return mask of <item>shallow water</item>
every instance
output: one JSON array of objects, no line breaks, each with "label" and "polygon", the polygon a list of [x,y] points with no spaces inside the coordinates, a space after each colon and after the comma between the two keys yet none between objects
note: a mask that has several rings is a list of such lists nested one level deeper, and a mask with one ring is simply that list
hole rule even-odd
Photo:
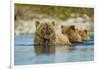
[{"label": "shallow water", "polygon": [[15,50],[14,54],[15,52],[14,57],[15,58],[14,61],[15,65],[22,65],[37,64],[51,63],[55,63],[68,62],[73,62],[88,61],[93,61],[94,59],[94,40],[92,36],[91,39],[89,41],[81,43],[74,43],[71,47],[65,46],[51,46],[47,48],[45,48],[41,46],[33,46],[34,43],[32,38],[35,38],[31,35],[22,35],[20,36],[15,36],[15,47],[14,52]]}]

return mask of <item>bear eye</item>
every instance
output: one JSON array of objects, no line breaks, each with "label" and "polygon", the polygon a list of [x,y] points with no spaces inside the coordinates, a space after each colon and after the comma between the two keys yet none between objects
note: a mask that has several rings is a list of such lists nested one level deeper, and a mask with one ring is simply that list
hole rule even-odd
[{"label": "bear eye", "polygon": [[70,31],[67,31],[67,34],[70,34]]},{"label": "bear eye", "polygon": [[45,28],[46,27],[43,27],[43,31]]},{"label": "bear eye", "polygon": [[62,33],[63,34],[64,34],[63,30]]},{"label": "bear eye", "polygon": [[75,39],[78,40],[78,38]]},{"label": "bear eye", "polygon": [[41,34],[45,34],[45,30],[43,28],[41,31]]},{"label": "bear eye", "polygon": [[50,32],[52,32],[52,29],[49,29]]},{"label": "bear eye", "polygon": [[45,33],[43,32],[45,32],[45,28],[43,27],[41,32]]}]

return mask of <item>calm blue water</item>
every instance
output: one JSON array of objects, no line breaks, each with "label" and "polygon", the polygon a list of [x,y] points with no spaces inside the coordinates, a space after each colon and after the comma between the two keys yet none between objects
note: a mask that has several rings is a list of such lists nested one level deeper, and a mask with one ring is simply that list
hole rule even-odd
[{"label": "calm blue water", "polygon": [[36,47],[32,45],[34,44],[33,39],[34,37],[31,35],[23,35],[21,36],[15,36],[15,50],[14,48],[15,52],[13,53],[15,53],[14,57],[15,57],[14,61],[15,65],[22,65],[37,64],[51,63],[55,63],[68,62],[73,62],[88,61],[93,61],[94,59],[94,40],[92,36],[91,39],[89,41],[81,43],[76,43],[71,46],[72,47],[64,46],[51,46],[48,48],[46,48],[38,46]]}]

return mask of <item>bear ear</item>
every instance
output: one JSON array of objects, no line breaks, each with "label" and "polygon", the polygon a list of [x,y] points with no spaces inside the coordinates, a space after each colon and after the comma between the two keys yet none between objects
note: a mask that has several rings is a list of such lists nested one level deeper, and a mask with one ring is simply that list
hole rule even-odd
[{"label": "bear ear", "polygon": [[83,31],[86,33],[89,31],[86,29]]},{"label": "bear ear", "polygon": [[61,28],[64,28],[64,25],[61,25]]},{"label": "bear ear", "polygon": [[41,23],[38,21],[36,21],[36,27]]},{"label": "bear ear", "polygon": [[55,27],[55,22],[53,21],[52,22],[52,23]]},{"label": "bear ear", "polygon": [[70,29],[75,30],[75,25],[72,25],[71,24]]}]

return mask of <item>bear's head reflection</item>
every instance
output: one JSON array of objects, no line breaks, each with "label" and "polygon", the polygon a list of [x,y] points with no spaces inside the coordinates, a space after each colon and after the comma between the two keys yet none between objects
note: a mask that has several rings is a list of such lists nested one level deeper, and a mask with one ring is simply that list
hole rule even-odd
[{"label": "bear's head reflection", "polygon": [[35,45],[34,47],[36,55],[47,54],[55,54],[55,46],[51,46],[39,45]]}]

